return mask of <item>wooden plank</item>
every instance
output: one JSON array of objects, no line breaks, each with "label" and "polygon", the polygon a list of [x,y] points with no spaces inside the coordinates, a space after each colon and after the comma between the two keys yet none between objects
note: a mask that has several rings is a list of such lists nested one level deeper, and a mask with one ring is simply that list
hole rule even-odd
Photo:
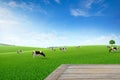
[{"label": "wooden plank", "polygon": [[62,73],[120,73],[120,69],[67,69]]},{"label": "wooden plank", "polygon": [[112,64],[106,65],[104,64],[100,65],[102,64],[98,65],[95,64],[91,65],[74,65],[69,64],[65,65],[62,65],[59,67],[53,72],[51,72],[53,73],[49,75],[45,80],[120,80],[120,65],[110,65]]},{"label": "wooden plank", "polygon": [[108,78],[115,79],[120,79],[120,74],[62,74],[59,79],[63,79],[68,78],[72,79],[73,78],[80,78],[78,79],[88,78],[97,79],[95,78],[99,79],[101,78],[104,79]]},{"label": "wooden plank", "polygon": [[63,65],[65,64],[62,65],[59,67],[54,71],[45,79],[43,80],[57,80],[57,79],[64,71],[68,66],[69,65]]},{"label": "wooden plank", "polygon": [[69,65],[68,68],[72,68],[76,69],[81,68],[110,68],[110,69],[112,68],[116,68],[120,69],[120,65],[117,64],[113,65],[109,64],[105,65],[106,64],[101,64],[95,65],[97,64],[89,65],[83,65],[85,64],[81,65],[76,65],[78,64],[74,65]]},{"label": "wooden plank", "polygon": [[109,79],[111,78],[104,79],[100,78],[102,79],[94,79],[90,78],[92,79],[88,78],[81,79],[77,78],[71,78],[73,79],[69,78],[65,78],[67,79],[56,79],[59,80],[120,80],[120,79]]}]

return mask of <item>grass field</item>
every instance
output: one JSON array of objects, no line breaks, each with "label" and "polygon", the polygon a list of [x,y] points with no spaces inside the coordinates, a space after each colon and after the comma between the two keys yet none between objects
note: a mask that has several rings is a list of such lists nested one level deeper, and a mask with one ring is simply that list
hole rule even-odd
[{"label": "grass field", "polygon": [[[50,50],[51,49],[43,48],[38,48],[26,47],[8,46],[0,46],[0,80],[44,80],[44,78],[48,76],[52,71],[56,69],[59,65],[64,64],[120,64],[120,50],[117,52],[109,53],[107,48],[105,47],[107,46],[81,46],[80,48],[72,47],[68,47],[66,52],[63,52],[58,49],[55,52]],[[41,50],[45,52],[46,56],[46,58],[40,57],[38,56],[34,58],[32,56],[32,50]],[[16,51],[18,50],[20,49],[24,50],[24,53],[22,54],[17,54]]]}]

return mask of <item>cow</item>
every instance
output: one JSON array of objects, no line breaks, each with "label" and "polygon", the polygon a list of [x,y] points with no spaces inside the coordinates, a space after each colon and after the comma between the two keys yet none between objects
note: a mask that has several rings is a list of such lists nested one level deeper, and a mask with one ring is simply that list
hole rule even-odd
[{"label": "cow", "polygon": [[36,51],[34,49],[32,53],[33,57],[36,56],[41,56],[45,57],[45,53],[44,55],[43,51]]},{"label": "cow", "polygon": [[56,51],[56,49],[52,47],[51,48],[52,51]]},{"label": "cow", "polygon": [[110,49],[109,47],[109,52],[114,52],[118,51],[118,47],[111,47]]},{"label": "cow", "polygon": [[106,46],[108,48],[112,48],[110,46]]},{"label": "cow", "polygon": [[62,47],[64,48],[58,48],[62,51],[66,51],[66,48]]},{"label": "cow", "polygon": [[23,52],[23,50],[17,50],[18,55],[19,54],[22,54]]},{"label": "cow", "polygon": [[80,46],[75,47],[78,48],[80,48]]}]

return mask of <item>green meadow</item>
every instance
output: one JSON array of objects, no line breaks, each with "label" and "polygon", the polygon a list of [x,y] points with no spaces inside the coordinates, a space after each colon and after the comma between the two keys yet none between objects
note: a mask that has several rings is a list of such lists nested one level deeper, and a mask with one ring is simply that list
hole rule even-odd
[{"label": "green meadow", "polygon": [[[82,46],[79,48],[72,46],[74,47],[67,47],[67,51],[66,52],[60,51],[57,47],[56,51],[53,51],[48,48],[36,48],[28,47],[10,46],[0,46],[0,80],[43,80],[53,71],[59,66],[62,64],[120,64],[120,50],[117,51],[119,52],[113,52],[109,53],[107,48],[105,47],[107,46]],[[41,56],[36,56],[34,59],[32,55],[32,50],[41,50],[45,53],[46,57],[47,58],[45,58]],[[25,52],[22,54],[17,54],[16,51],[20,49],[21,49]]]}]

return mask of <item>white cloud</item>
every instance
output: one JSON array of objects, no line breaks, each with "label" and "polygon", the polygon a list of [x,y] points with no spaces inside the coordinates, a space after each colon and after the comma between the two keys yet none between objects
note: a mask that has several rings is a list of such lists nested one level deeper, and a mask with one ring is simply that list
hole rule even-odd
[{"label": "white cloud", "polygon": [[83,6],[87,9],[89,9],[93,7],[93,5],[97,5],[97,7],[100,6],[106,5],[104,4],[104,0],[86,0],[85,2],[84,0]]},{"label": "white cloud", "polygon": [[75,16],[79,16],[88,17],[87,11],[86,13],[85,11],[78,9],[71,9],[71,15]]},{"label": "white cloud", "polygon": [[[31,12],[35,11],[33,12],[39,12],[46,15],[47,13],[48,12],[44,9],[43,9],[41,5],[37,5],[31,2],[25,3],[27,2],[22,1],[18,3],[17,1],[11,0],[7,2],[3,1],[0,1],[1,6],[0,4],[0,6],[3,7],[9,7],[9,9],[17,10],[19,10],[17,9]],[[44,1],[47,5],[49,2],[49,0],[44,0]]]},{"label": "white cloud", "polygon": [[23,15],[21,15],[17,14],[17,15],[9,9],[7,8],[0,8],[0,14],[1,12],[0,17],[0,28],[5,27],[10,27],[17,26],[15,27],[20,26],[23,24],[25,24],[29,22],[25,16]]},{"label": "white cloud", "polygon": [[8,18],[8,19],[12,16],[11,11],[10,11],[6,8],[0,8],[0,18],[4,19]]},{"label": "white cloud", "polygon": [[80,44],[85,45],[83,44],[89,45],[101,45],[101,44],[105,45],[109,45],[109,41],[111,40],[115,40],[117,45],[120,45],[120,40],[119,42],[120,38],[120,35],[110,34],[112,35],[105,36],[101,36],[93,38],[91,38],[83,41],[85,42]]},{"label": "white cloud", "polygon": [[1,1],[0,2],[1,6],[3,7],[16,8],[21,8],[28,9],[28,7],[27,6],[31,7],[24,2],[20,3],[15,2],[17,1],[11,1],[11,0],[7,2]]},{"label": "white cloud", "polygon": [[48,0],[44,0],[42,1],[46,4],[50,4],[50,1]]},{"label": "white cloud", "polygon": [[[106,3],[104,3],[104,0],[83,0],[83,1],[81,1],[80,6],[78,8],[72,8],[72,9],[70,9],[70,13],[72,14],[72,16],[83,16],[83,17],[90,17],[90,16],[103,16],[104,15],[103,12],[108,6],[106,5]],[[96,8],[94,8],[94,10],[93,10],[93,7],[96,7]],[[93,5],[95,5],[93,6]],[[91,11],[92,10],[92,11]]]},{"label": "white cloud", "polygon": [[[29,32],[26,30],[26,32],[23,32],[22,29],[18,28],[21,29],[17,32],[19,33],[14,33],[13,31],[11,32],[12,31],[5,32],[1,34],[0,35],[1,41],[0,39],[1,43],[5,43],[14,45],[29,46],[43,47],[56,46],[61,46],[65,45],[65,44],[64,40],[65,42],[67,38],[64,36],[58,36],[57,34],[53,33],[43,33]],[[19,29],[15,29],[13,30],[17,30]]]},{"label": "white cloud", "polygon": [[55,0],[56,3],[60,3],[60,0]]},{"label": "white cloud", "polygon": [[15,8],[19,8],[24,10],[28,10],[32,11],[34,7],[35,6],[31,3],[28,4],[24,2],[18,3],[15,1],[10,1],[5,3],[4,1],[4,5],[5,4],[4,6],[10,6],[8,7]]},{"label": "white cloud", "polygon": [[10,25],[8,26],[12,25],[19,24],[17,21],[7,20],[0,20],[0,25]]},{"label": "white cloud", "polygon": [[56,34],[58,33],[51,32],[47,33],[41,32],[31,32],[26,29],[27,28],[17,27],[7,27],[2,29],[3,31],[2,33],[0,30],[0,43],[5,43],[14,45],[27,46],[43,47],[58,46],[66,46],[81,45],[99,45],[104,44],[102,45],[107,45],[109,44],[109,40],[113,39],[114,40],[116,41],[116,44],[120,44],[120,35],[117,35],[113,34],[104,36],[103,34],[103,36],[93,37],[90,36],[86,38],[84,35],[84,38],[82,34],[82,38],[70,38],[73,36],[77,36],[75,35],[69,36],[65,35],[67,36],[61,35],[63,36]]},{"label": "white cloud", "polygon": [[17,7],[17,5],[15,1],[12,1],[7,4],[11,7]]},{"label": "white cloud", "polygon": [[91,8],[93,3],[96,1],[94,0],[89,0],[85,1],[85,5],[84,3],[85,8]]},{"label": "white cloud", "polygon": [[[16,34],[21,33],[21,29],[22,31],[22,33],[24,33],[24,29],[25,29],[26,29],[27,26],[25,26],[30,24],[28,19],[22,15],[19,16],[17,15],[9,9],[4,7],[5,8],[0,8],[0,14],[1,12],[0,17],[0,43],[9,43],[7,44],[11,43],[10,44],[14,43],[14,41],[15,41],[17,45],[19,41],[20,43],[21,38],[20,40],[19,35]],[[23,30],[22,28],[24,27],[24,28]]]},{"label": "white cloud", "polygon": [[96,4],[100,4],[104,2],[106,0],[95,0],[95,2]]},{"label": "white cloud", "polygon": [[11,26],[19,24],[19,23],[15,18],[15,17],[12,13],[11,11],[6,8],[0,8],[0,14],[1,12],[0,17],[0,29],[2,27]]},{"label": "white cloud", "polygon": [[[37,33],[31,33],[30,31],[31,23],[33,23],[28,20],[30,19],[27,19],[27,17],[23,15],[17,14],[9,8],[8,8],[5,6],[1,7],[0,8],[0,43],[4,43],[16,45],[35,46],[44,46],[42,47],[49,45],[50,45],[54,42],[52,42],[53,40],[51,39],[57,39],[57,40],[61,37],[56,38],[56,35],[52,34],[54,35],[50,34],[47,34],[43,33],[45,34]],[[14,2],[9,3],[9,6],[14,7],[20,7],[20,5],[18,5]],[[14,6],[12,5],[13,3],[14,5]]]}]

